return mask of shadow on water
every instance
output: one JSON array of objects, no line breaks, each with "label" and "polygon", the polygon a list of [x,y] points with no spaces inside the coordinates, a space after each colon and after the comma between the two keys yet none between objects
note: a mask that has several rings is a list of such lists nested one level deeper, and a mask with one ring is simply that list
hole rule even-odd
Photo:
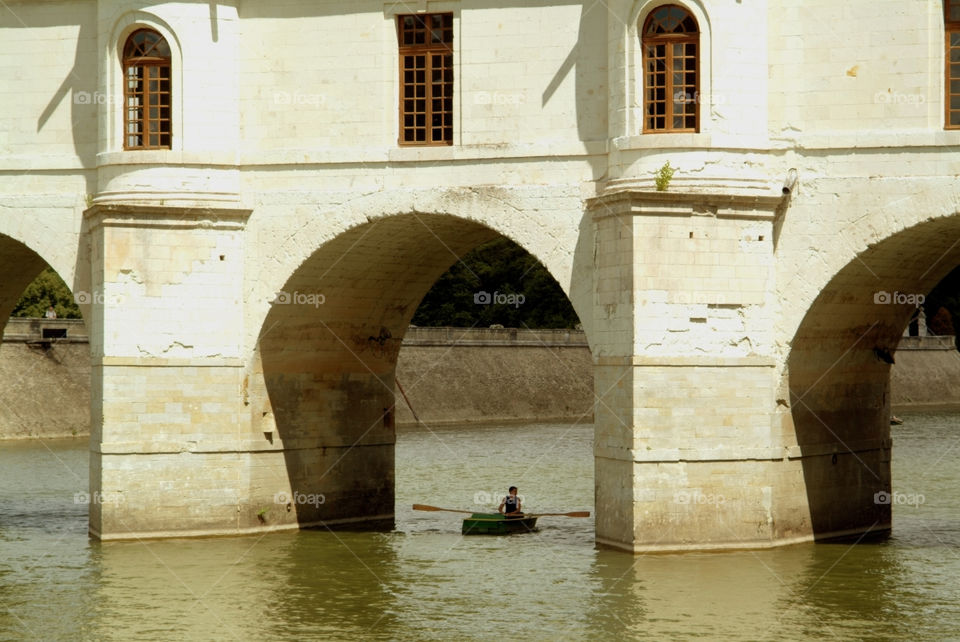
[{"label": "shadow on water", "polygon": [[[520,613],[509,629],[509,637],[537,639],[815,639],[939,639],[952,636],[960,622],[960,586],[954,581],[960,566],[960,511],[956,500],[958,477],[943,444],[952,435],[957,416],[910,416],[895,435],[894,490],[926,496],[918,506],[894,505],[894,535],[885,541],[822,542],[769,550],[632,556],[594,548],[592,520],[542,520],[540,532],[508,537],[460,536],[460,515],[409,510],[413,500],[469,506],[474,497],[492,500],[504,476],[516,481],[533,506],[576,508],[590,490],[590,427],[551,426],[465,429],[439,437],[458,441],[454,453],[427,448],[437,437],[426,432],[402,435],[398,447],[398,530],[391,533],[309,531],[237,538],[101,543],[87,540],[84,506],[73,505],[74,484],[64,476],[86,457],[85,448],[54,450],[67,468],[41,446],[0,448],[0,561],[0,638],[65,639],[486,639],[505,636],[504,613]],[[483,446],[488,465],[469,471],[456,455]],[[534,466],[532,454],[546,435],[559,445]],[[508,459],[514,449],[522,466]]]}]

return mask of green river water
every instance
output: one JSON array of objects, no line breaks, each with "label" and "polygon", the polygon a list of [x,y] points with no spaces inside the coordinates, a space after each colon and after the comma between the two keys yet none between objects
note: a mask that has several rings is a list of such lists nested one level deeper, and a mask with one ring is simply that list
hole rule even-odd
[{"label": "green river water", "polygon": [[75,493],[87,491],[87,441],[0,442],[0,639],[166,640],[393,639],[653,639],[657,640],[960,639],[960,413],[913,412],[894,428],[894,491],[922,497],[922,505],[895,505],[893,537],[879,542],[805,544],[760,551],[632,556],[593,547],[593,519],[541,518],[539,533],[499,537],[462,537],[457,514],[411,511],[413,502],[468,509],[493,506],[508,484],[518,485],[525,509],[540,512],[593,510],[592,426],[535,425],[400,431],[397,448],[397,530],[387,533],[308,531],[247,537],[101,544],[86,537],[87,505],[75,502]]}]

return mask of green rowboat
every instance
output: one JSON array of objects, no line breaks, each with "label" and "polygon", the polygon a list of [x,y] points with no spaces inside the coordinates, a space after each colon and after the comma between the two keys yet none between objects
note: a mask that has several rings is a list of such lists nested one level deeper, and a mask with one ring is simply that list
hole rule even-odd
[{"label": "green rowboat", "polygon": [[480,534],[493,535],[502,535],[514,533],[524,533],[534,531],[538,517],[507,517],[498,513],[474,513],[468,518],[463,518],[462,535],[476,535]]}]

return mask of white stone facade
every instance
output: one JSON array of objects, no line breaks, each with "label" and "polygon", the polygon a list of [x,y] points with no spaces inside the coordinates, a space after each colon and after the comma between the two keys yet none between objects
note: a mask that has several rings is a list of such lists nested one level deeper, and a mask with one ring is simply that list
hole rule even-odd
[{"label": "white stone facade", "polygon": [[[392,516],[393,374],[400,339],[420,298],[456,256],[499,234],[509,237],[541,260],[568,293],[588,333],[597,369],[597,541],[629,550],[762,546],[889,526],[890,508],[872,503],[873,492],[889,489],[888,369],[874,349],[894,348],[911,311],[875,293],[924,293],[960,261],[957,224],[960,131],[945,129],[943,4],[936,0],[679,1],[700,24],[700,132],[644,135],[640,26],[661,0],[477,3],[470,0],[166,3],[80,0],[8,2],[0,20],[0,260],[4,267],[1,314],[46,263],[55,268],[82,299],[93,351],[92,487],[127,496],[123,510],[91,508],[91,531],[103,537],[239,532]],[[399,147],[396,15],[424,11],[454,13],[454,139],[452,147]],[[142,26],[164,35],[173,50],[173,144],[170,150],[123,151],[120,50],[127,35]],[[274,505],[276,491],[314,493],[371,507],[361,514]],[[322,305],[272,305],[278,293],[324,296]],[[654,192],[654,173],[667,161],[678,170],[667,192]],[[677,496],[724,496],[722,509]],[[800,177],[789,198],[780,189],[791,167]]]}]

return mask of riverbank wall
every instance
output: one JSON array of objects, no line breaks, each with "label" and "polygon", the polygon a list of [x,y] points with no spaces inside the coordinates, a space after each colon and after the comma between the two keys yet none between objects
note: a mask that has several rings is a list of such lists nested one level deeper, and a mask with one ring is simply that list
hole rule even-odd
[{"label": "riverbank wall", "polygon": [[472,329],[453,328],[409,328],[398,361],[396,378],[410,403],[409,407],[399,389],[396,402],[398,424],[408,424],[415,421],[410,405],[423,423],[513,422],[563,421],[592,423],[594,398],[591,354],[583,332],[567,330]]},{"label": "riverbank wall", "polygon": [[5,327],[0,350],[0,439],[47,438],[89,435],[90,419],[90,353],[87,331],[82,320],[60,319],[10,319]]},{"label": "riverbank wall", "polygon": [[[591,355],[583,332],[569,330],[547,330],[431,328],[409,328],[397,364],[396,418],[399,425],[416,424],[415,416],[428,425],[462,423],[592,422],[594,397]],[[90,366],[88,337],[82,320],[12,319],[7,323],[0,348],[0,439],[89,435]],[[960,406],[960,355],[954,346],[954,337],[904,337],[895,355],[891,378],[892,404],[896,410],[927,406]]]}]

